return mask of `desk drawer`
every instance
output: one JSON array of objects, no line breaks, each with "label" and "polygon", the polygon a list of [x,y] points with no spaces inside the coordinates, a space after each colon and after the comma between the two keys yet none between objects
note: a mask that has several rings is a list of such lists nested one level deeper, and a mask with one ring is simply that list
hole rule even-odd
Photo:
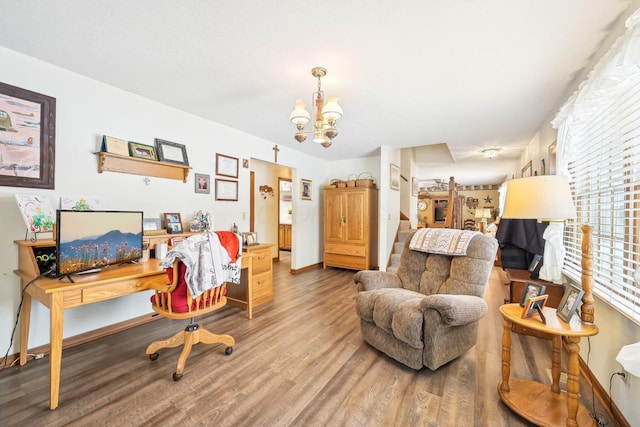
[{"label": "desk drawer", "polygon": [[254,300],[259,297],[273,293],[272,286],[272,272],[267,272],[256,275],[254,275],[253,280],[252,296]]},{"label": "desk drawer", "polygon": [[134,293],[147,290],[151,284],[168,284],[168,278],[166,274],[161,274],[130,280],[125,280],[113,283],[99,285],[86,288],[82,290],[82,303],[84,304],[96,302]]},{"label": "desk drawer", "polygon": [[261,273],[266,272],[271,270],[271,262],[272,264],[271,255],[271,249],[266,247],[266,250],[254,251],[250,252],[254,255],[253,260],[253,271],[254,275]]}]

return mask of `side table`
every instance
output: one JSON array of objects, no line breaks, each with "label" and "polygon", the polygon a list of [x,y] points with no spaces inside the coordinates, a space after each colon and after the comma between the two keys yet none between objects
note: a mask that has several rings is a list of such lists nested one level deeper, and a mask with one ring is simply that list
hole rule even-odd
[{"label": "side table", "polygon": [[[580,337],[597,335],[599,329],[594,325],[583,324],[578,316],[574,316],[569,324],[557,317],[555,308],[544,307],[543,311],[547,324],[542,322],[538,314],[525,318],[521,317],[523,308],[515,303],[502,305],[499,310],[503,318],[502,355],[502,381],[498,386],[498,392],[503,402],[512,410],[533,423],[546,426],[595,426],[594,421],[585,407],[579,403],[579,379],[580,373],[578,356]],[[530,380],[520,379],[510,380],[511,356],[511,329],[514,324],[551,335],[552,339],[552,382],[551,386]],[[564,337],[567,341],[568,358],[567,369],[567,393],[561,392],[559,385],[561,363],[562,341]]]}]

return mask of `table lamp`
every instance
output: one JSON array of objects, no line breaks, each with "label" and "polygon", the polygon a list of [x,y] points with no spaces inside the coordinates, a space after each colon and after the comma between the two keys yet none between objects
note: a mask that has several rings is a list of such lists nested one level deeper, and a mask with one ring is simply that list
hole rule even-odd
[{"label": "table lamp", "polygon": [[[507,182],[507,190],[502,218],[511,219],[535,219],[539,221],[548,221],[549,224],[543,235],[545,242],[543,264],[539,274],[539,278],[558,284],[562,283],[561,271],[564,263],[565,251],[563,240],[564,220],[569,219],[576,219],[576,213],[567,177],[559,175],[543,175],[511,180]],[[582,256],[582,287],[585,292],[581,309],[581,319],[587,323],[593,323],[593,317],[592,277],[593,247],[591,233],[593,228],[588,225],[583,225]]]},{"label": "table lamp", "polygon": [[482,234],[486,233],[487,219],[491,217],[491,209],[489,208],[478,208],[476,209],[475,210],[475,218],[480,219],[480,226],[479,230]]}]

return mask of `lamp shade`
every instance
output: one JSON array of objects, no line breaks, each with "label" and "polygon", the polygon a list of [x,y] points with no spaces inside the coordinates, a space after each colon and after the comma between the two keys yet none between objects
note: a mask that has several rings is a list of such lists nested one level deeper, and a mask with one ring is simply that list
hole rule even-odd
[{"label": "lamp shade", "polygon": [[331,97],[327,97],[327,101],[322,110],[322,114],[323,118],[330,119],[334,119],[334,120],[339,118],[343,115],[343,111],[341,107],[338,103],[338,97],[333,97],[329,96]]},{"label": "lamp shade", "polygon": [[301,99],[296,100],[294,109],[290,115],[290,121],[296,125],[300,124],[305,125],[310,121],[310,113],[306,109],[306,105]]},{"label": "lamp shade", "polygon": [[556,221],[576,218],[576,213],[567,177],[559,175],[545,175],[516,179],[508,181],[504,210],[502,218],[509,219],[535,219],[543,221]]}]

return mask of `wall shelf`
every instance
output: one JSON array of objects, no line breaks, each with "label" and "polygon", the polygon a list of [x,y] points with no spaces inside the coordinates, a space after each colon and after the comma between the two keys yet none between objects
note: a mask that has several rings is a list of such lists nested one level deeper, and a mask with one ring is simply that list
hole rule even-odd
[{"label": "wall shelf", "polygon": [[190,167],[176,164],[143,159],[115,154],[107,152],[96,152],[98,159],[98,172],[108,171],[131,174],[181,180],[186,183]]}]

